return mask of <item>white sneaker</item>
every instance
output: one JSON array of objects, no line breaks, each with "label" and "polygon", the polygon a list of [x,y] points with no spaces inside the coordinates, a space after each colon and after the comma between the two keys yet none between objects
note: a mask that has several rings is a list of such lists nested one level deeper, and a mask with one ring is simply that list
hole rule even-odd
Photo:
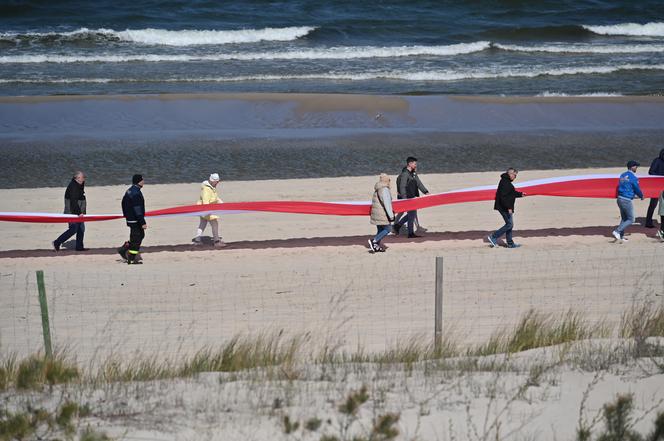
[{"label": "white sneaker", "polygon": [[620,237],[620,233],[618,233],[618,232],[614,230],[612,233],[613,237],[617,240],[622,240],[621,235]]},{"label": "white sneaker", "polygon": [[498,246],[498,245],[495,239],[494,240],[490,234],[487,238],[490,244],[490,248],[491,247],[493,248]]},{"label": "white sneaker", "polygon": [[376,252],[373,241],[370,239],[368,240],[370,253],[372,253],[372,254]]},{"label": "white sneaker", "polygon": [[659,240],[664,241],[664,234],[661,230],[657,230],[656,235],[661,239]]}]

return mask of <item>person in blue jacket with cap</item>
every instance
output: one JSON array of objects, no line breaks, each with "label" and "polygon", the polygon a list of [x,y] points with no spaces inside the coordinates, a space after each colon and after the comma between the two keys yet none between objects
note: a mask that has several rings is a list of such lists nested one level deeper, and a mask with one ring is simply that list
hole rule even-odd
[{"label": "person in blue jacket with cap", "polygon": [[620,175],[617,191],[617,204],[619,208],[621,217],[621,224],[611,233],[617,240],[623,242],[627,241],[624,235],[625,229],[631,225],[635,220],[634,216],[633,201],[634,197],[639,197],[642,201],[644,197],[639,185],[638,179],[635,173],[640,165],[638,162],[631,160],[627,164],[627,170]]}]

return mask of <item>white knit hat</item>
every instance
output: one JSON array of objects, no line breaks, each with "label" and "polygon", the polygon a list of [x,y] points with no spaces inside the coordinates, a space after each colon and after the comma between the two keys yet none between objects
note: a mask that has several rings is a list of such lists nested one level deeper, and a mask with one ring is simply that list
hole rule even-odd
[{"label": "white knit hat", "polygon": [[209,178],[209,181],[220,181],[220,179],[219,174],[215,173],[212,173]]}]

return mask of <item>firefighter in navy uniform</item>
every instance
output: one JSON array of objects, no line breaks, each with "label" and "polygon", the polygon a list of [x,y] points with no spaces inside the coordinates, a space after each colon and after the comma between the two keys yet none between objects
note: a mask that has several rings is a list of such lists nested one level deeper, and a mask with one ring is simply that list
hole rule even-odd
[{"label": "firefighter in navy uniform", "polygon": [[125,193],[122,200],[122,205],[123,215],[130,230],[130,234],[129,241],[124,243],[117,251],[128,264],[142,264],[142,259],[139,254],[140,247],[141,243],[145,236],[145,230],[148,228],[145,220],[145,208],[144,199],[141,190],[144,184],[144,180],[141,174],[137,174],[132,177],[132,185]]}]

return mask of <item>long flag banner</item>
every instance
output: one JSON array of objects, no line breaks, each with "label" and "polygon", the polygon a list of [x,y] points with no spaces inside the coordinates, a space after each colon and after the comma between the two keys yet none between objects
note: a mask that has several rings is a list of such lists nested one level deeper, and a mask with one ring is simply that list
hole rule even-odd
[{"label": "long flag banner", "polygon": [[[255,202],[233,202],[204,205],[189,205],[162,209],[146,212],[145,217],[190,216],[203,216],[209,214],[224,214],[246,212],[265,212],[349,216],[369,216],[371,202],[323,202],[301,201],[257,201]],[[529,196],[550,196],[592,198],[616,198],[618,179],[615,175],[599,175],[567,176],[527,181],[514,185],[518,190],[524,192]],[[488,186],[474,187],[430,195],[424,197],[393,201],[393,208],[396,213],[450,204],[494,200],[496,185]],[[74,215],[20,212],[0,212],[0,221],[40,223],[68,223],[112,220],[122,218],[120,214],[90,215],[78,216]],[[664,176],[642,176],[638,179],[645,198],[657,198],[664,189]]]}]

